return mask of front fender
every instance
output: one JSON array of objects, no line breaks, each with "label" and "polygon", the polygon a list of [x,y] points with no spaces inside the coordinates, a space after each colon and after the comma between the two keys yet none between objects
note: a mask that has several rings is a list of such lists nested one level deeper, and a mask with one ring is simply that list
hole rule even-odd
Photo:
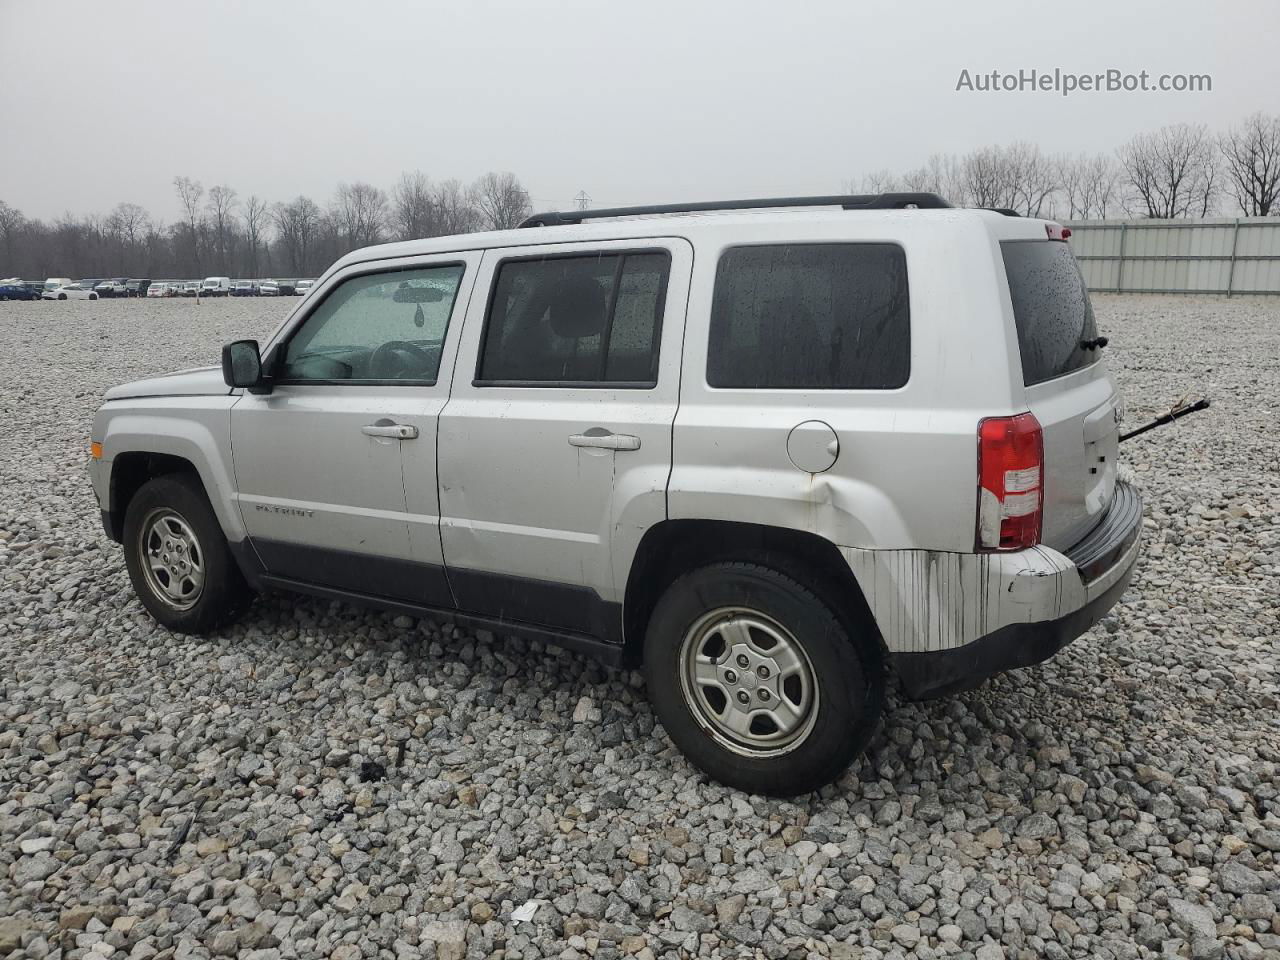
[{"label": "front fender", "polygon": [[102,457],[95,476],[95,489],[103,509],[110,509],[110,481],[114,461],[123,454],[146,453],[173,456],[189,462],[200,477],[213,510],[228,541],[235,542],[245,539],[245,529],[232,497],[235,488],[230,439],[230,410],[238,398],[232,396],[184,397],[181,407],[173,407],[173,398],[151,400],[141,399],[105,404],[96,416],[93,437],[102,444]]}]

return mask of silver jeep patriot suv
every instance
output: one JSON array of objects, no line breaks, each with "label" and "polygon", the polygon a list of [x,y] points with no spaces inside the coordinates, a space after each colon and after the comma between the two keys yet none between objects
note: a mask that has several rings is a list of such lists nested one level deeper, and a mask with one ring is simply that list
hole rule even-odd
[{"label": "silver jeep patriot suv", "polygon": [[158,622],[177,632],[209,632],[243,613],[254,591],[271,588],[366,603],[548,641],[643,669],[657,718],[691,761],[718,780],[751,791],[796,795],[832,781],[867,744],[878,724],[888,668],[916,698],[963,690],[995,672],[1042,662],[1098,620],[1126,589],[1140,549],[1141,498],[1116,476],[1120,401],[1064,227],[997,211],[952,208],[933,194],[881,194],[538,214],[519,229],[383,245],[350,253],[329,269],[264,345],[242,340],[224,347],[221,368],[196,369],[112,388],[94,421],[92,479],[108,535],[122,544],[137,597]]}]

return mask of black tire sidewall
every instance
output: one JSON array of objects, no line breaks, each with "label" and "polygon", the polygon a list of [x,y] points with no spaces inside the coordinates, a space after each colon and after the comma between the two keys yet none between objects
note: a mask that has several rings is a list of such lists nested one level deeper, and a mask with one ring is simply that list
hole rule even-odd
[{"label": "black tire sidewall", "polygon": [[[716,563],[679,577],[662,596],[651,616],[645,638],[645,668],[649,699],[669,736],[694,764],[720,782],[754,793],[793,796],[815,790],[837,778],[864,749],[877,729],[884,681],[878,658],[868,645],[878,642],[869,634],[849,634],[837,612],[806,587],[774,569],[750,563]],[[717,741],[703,726],[685,697],[680,680],[680,646],[691,625],[712,609],[738,606],[757,610],[784,626],[804,649],[813,667],[818,695],[818,714],[807,738],[787,753],[755,758],[734,752]]]},{"label": "black tire sidewall", "polygon": [[[198,481],[179,474],[157,477],[144,484],[133,497],[126,512],[123,534],[126,566],[136,594],[147,611],[162,625],[176,632],[187,634],[201,634],[233,619],[246,607],[251,594],[229,550],[224,534]],[[170,508],[183,517],[191,527],[203,552],[206,568],[204,589],[198,601],[188,610],[176,610],[155,596],[143,572],[140,550],[140,536],[143,522],[155,509]]]}]

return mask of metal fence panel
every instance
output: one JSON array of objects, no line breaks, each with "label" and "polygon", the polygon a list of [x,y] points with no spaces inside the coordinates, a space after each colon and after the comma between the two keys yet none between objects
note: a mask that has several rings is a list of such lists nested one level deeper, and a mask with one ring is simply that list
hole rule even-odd
[{"label": "metal fence panel", "polygon": [[1280,217],[1260,218],[1213,218],[1182,220],[1091,220],[1066,222],[1072,231],[1071,241],[1087,285],[1094,292],[1205,293],[1224,294],[1280,294]]}]

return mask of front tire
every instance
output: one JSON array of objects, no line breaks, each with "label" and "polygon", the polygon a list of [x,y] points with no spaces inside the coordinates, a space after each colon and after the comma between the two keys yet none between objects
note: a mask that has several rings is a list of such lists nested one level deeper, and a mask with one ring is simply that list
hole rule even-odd
[{"label": "front tire", "polygon": [[657,602],[646,632],[644,654],[648,696],[667,733],[692,763],[723,784],[754,793],[793,797],[833,782],[866,747],[879,725],[885,678],[873,628],[836,609],[805,586],[778,570],[752,563],[728,562],[701,567],[676,579]]},{"label": "front tire", "polygon": [[123,538],[126,564],[136,595],[150,614],[165,627],[182,634],[203,634],[239,618],[250,604],[253,596],[234,560],[213,510],[198,482],[178,473],[154,478],[141,487],[130,502],[125,519]]}]

